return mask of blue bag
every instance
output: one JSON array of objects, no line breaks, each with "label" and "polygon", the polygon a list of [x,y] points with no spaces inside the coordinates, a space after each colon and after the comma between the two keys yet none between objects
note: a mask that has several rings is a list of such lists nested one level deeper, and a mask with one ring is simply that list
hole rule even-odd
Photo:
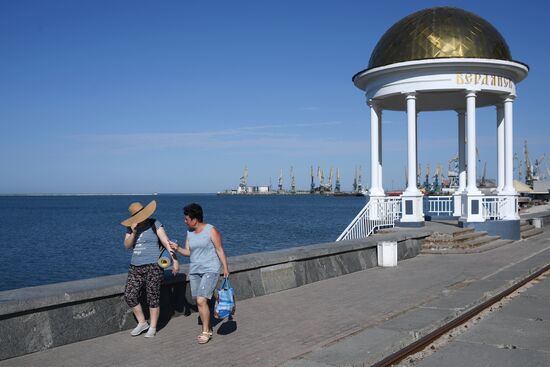
[{"label": "blue bag", "polygon": [[221,285],[219,289],[217,289],[216,302],[215,301],[214,316],[218,319],[223,319],[233,315],[235,312],[235,303],[234,290],[228,278],[224,277]]}]

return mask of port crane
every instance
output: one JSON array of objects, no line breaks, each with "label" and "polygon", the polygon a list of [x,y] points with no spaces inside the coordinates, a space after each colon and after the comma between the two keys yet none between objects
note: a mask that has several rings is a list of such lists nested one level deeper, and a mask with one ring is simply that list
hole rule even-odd
[{"label": "port crane", "polygon": [[295,175],[294,174],[293,166],[291,166],[290,169],[290,174],[291,182],[290,191],[292,194],[296,193]]},{"label": "port crane", "polygon": [[518,181],[522,181],[522,162],[523,161],[519,160],[517,153],[514,153],[513,161],[517,162],[517,175]]},{"label": "port crane", "polygon": [[246,165],[245,166],[243,176],[241,176],[239,185],[239,189],[238,191],[243,193],[247,191],[248,183],[248,169]]},{"label": "port crane", "polygon": [[480,187],[485,187],[487,184],[486,176],[487,168],[487,162],[485,162],[484,165],[482,176],[480,180]]},{"label": "port crane", "polygon": [[357,165],[355,168],[355,174],[353,183],[352,187],[353,185],[353,192],[357,192],[358,185],[357,178],[358,178]]},{"label": "port crane", "polygon": [[362,180],[362,167],[360,164],[358,173],[357,188],[357,192],[361,192],[363,191]]},{"label": "port crane", "polygon": [[[533,182],[535,181],[544,180],[545,172],[543,167],[543,163],[546,159],[545,153],[541,156],[532,163],[530,158],[528,149],[527,140],[524,140],[524,153],[525,175],[525,183],[531,187],[533,187]],[[521,161],[518,163],[521,164]]]},{"label": "port crane", "polygon": [[441,177],[443,170],[442,166],[438,163],[435,169],[435,173],[433,177],[434,179],[434,181],[432,185],[432,191],[437,192],[439,192],[441,188],[439,180],[440,176]]},{"label": "port crane", "polygon": [[423,185],[426,190],[429,190],[430,186],[429,178],[430,176],[430,166],[428,163],[426,169],[425,181]]},{"label": "port crane", "polygon": [[454,188],[458,188],[459,184],[459,157],[457,153],[452,159],[448,161],[448,171],[447,175],[449,182],[449,187]]},{"label": "port crane", "polygon": [[336,177],[335,188],[335,192],[339,192],[341,191],[340,176],[340,171],[338,167],[336,170]]},{"label": "port crane", "polygon": [[545,174],[543,169],[542,168],[542,163],[543,163],[545,159],[545,155],[542,155],[542,156],[535,160],[534,166],[533,169],[533,179],[536,180],[542,180],[544,175]]},{"label": "port crane", "polygon": [[524,142],[524,157],[526,168],[525,179],[525,183],[531,187],[532,187],[534,178],[533,175],[533,167],[530,160],[529,155],[527,143],[526,139]]},{"label": "port crane", "polygon": [[321,193],[324,189],[324,175],[323,171],[320,166],[318,166],[318,170],[317,175],[319,179],[319,190]]},{"label": "port crane", "polygon": [[311,166],[311,170],[310,174],[311,178],[310,191],[310,193],[314,193],[315,191],[315,186],[314,175],[313,166]]},{"label": "port crane", "polygon": [[283,171],[281,168],[280,173],[278,180],[278,191],[281,192],[283,191]]}]

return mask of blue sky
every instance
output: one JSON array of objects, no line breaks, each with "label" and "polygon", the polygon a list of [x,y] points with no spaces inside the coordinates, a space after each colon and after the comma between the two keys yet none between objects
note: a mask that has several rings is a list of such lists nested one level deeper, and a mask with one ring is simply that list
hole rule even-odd
[{"label": "blue sky", "polygon": [[[282,168],[287,186],[290,166],[294,167],[298,188],[308,189],[310,166],[341,169],[343,189],[350,190],[356,165],[363,167],[363,183],[370,184],[369,112],[362,92],[354,87],[350,77],[367,66],[370,55],[379,38],[391,25],[412,12],[436,5],[458,6],[479,15],[494,25],[508,42],[514,59],[527,63],[531,67],[529,77],[518,85],[518,98],[514,105],[514,149],[521,157],[524,139],[528,141],[532,160],[549,153],[548,90],[550,84],[548,34],[544,29],[550,8],[547,2],[459,1],[136,1],[88,0],[76,1],[0,1],[0,173],[0,194],[25,193],[101,193],[214,192],[236,186],[246,164],[249,169],[249,184],[275,184]],[[419,120],[419,160],[422,166],[442,164],[446,172],[447,162],[456,152],[456,114],[451,112],[421,114]],[[406,159],[406,114],[384,112],[384,184],[386,189],[404,187]],[[489,177],[496,174],[495,108],[477,110],[478,138],[481,166],[487,160]]]}]

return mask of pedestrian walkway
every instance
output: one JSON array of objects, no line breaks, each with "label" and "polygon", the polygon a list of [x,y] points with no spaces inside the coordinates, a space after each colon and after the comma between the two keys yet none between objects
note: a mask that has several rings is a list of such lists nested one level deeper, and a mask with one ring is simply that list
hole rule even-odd
[{"label": "pedestrian walkway", "polygon": [[532,239],[515,242],[480,254],[422,255],[400,262],[396,268],[374,268],[268,295],[238,302],[235,319],[215,325],[213,341],[199,346],[194,339],[200,331],[196,314],[174,318],[153,338],[131,337],[127,331],[76,343],[0,362],[0,367],[11,366],[218,366],[222,363],[226,366],[316,366],[369,365],[433,329],[470,307],[495,294],[517,280],[550,263],[550,231]]}]

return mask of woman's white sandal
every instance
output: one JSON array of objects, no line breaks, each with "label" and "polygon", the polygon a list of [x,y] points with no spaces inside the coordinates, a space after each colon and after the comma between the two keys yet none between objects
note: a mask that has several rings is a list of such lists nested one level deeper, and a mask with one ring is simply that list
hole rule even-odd
[{"label": "woman's white sandal", "polygon": [[212,337],[212,332],[202,332],[201,334],[197,336],[197,340],[199,344],[205,344],[209,342]]}]

